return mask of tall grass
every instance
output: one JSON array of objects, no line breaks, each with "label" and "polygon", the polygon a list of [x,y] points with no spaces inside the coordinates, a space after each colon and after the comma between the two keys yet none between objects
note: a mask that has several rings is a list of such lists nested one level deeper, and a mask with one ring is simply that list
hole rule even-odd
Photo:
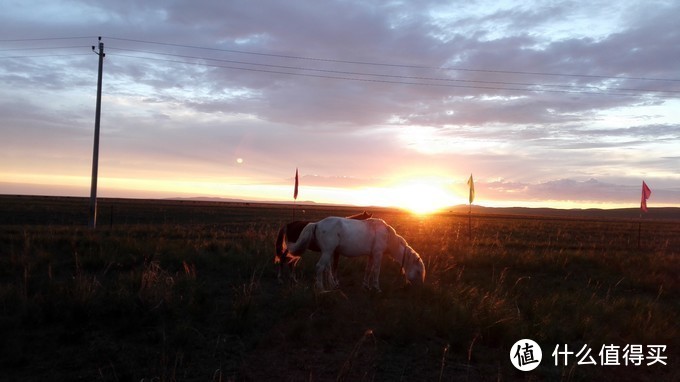
[{"label": "tall grass", "polygon": [[[165,219],[173,223],[115,226],[94,231],[70,226],[0,226],[0,335],[4,339],[0,362],[8,378],[27,380],[259,380],[275,378],[285,380],[586,380],[611,376],[642,380],[679,379],[676,350],[680,345],[678,291],[680,236],[677,226],[665,223],[649,226],[642,249],[637,250],[636,228],[625,222],[473,218],[472,237],[468,236],[467,219],[446,215],[421,218],[395,212],[383,216],[422,255],[429,273],[424,288],[406,287],[396,263],[385,260],[381,274],[382,294],[367,293],[360,287],[365,259],[340,260],[341,290],[320,294],[312,288],[317,255],[309,253],[301,260],[299,282],[278,284],[272,259],[275,234],[284,217],[240,210],[214,224],[184,224],[168,209]],[[608,368],[600,367],[554,367],[549,356],[555,345],[652,344],[668,344],[669,367]],[[529,375],[515,370],[508,360],[510,346],[520,338],[531,338],[543,346],[544,364]],[[200,220],[200,215],[188,213],[192,221]]]}]

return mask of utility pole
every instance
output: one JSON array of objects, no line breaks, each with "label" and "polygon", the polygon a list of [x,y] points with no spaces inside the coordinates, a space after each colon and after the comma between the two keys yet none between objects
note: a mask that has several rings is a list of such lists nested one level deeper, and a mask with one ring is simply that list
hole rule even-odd
[{"label": "utility pole", "polygon": [[92,229],[96,228],[97,214],[97,189],[98,167],[99,146],[100,126],[101,101],[102,83],[103,61],[105,56],[103,43],[100,35],[98,45],[99,51],[95,51],[95,46],[92,47],[93,52],[99,56],[98,73],[96,106],[95,119],[95,126],[92,170],[89,217],[90,217],[89,225]]}]

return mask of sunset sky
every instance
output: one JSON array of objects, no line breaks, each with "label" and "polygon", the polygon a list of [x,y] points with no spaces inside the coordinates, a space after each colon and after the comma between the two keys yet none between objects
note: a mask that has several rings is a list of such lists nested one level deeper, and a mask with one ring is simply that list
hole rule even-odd
[{"label": "sunset sky", "polygon": [[467,179],[474,174],[477,204],[490,206],[639,207],[642,180],[652,189],[649,207],[680,206],[680,2],[676,1],[198,1],[0,1],[0,194],[89,195],[98,59],[91,49],[100,35],[105,46],[98,195],[104,197],[185,197],[204,196],[258,200],[292,201],[295,169],[300,171],[299,201],[367,205],[392,205],[413,208],[467,203]]}]

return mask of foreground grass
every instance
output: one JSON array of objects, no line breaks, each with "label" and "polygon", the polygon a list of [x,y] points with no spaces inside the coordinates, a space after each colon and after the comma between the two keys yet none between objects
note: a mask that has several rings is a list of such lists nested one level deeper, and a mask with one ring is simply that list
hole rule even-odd
[{"label": "foreground grass", "polygon": [[[173,223],[113,225],[96,231],[70,226],[0,226],[0,365],[6,378],[17,380],[156,380],[161,381],[198,380],[556,380],[573,381],[599,379],[642,380],[680,380],[679,362],[680,280],[680,228],[670,223],[647,223],[643,249],[637,250],[637,224],[618,222],[489,218],[474,218],[472,236],[468,238],[467,219],[453,216],[422,218],[386,211],[382,215],[422,254],[428,270],[427,286],[420,289],[405,288],[396,263],[384,262],[381,277],[383,293],[375,296],[360,289],[364,261],[343,259],[340,266],[341,290],[318,294],[311,287],[316,254],[310,253],[301,262],[299,283],[278,284],[272,259],[275,234],[286,215],[254,209],[224,210],[220,222],[180,224],[171,208],[166,213]],[[550,355],[556,344],[568,344],[573,350],[589,344],[595,357],[603,344],[667,344],[668,366],[613,366],[555,365]],[[511,344],[522,338],[532,338],[543,347],[544,360],[537,370],[525,373],[515,370],[508,360]],[[205,220],[193,213],[192,220]],[[333,211],[316,211],[320,216]]]}]

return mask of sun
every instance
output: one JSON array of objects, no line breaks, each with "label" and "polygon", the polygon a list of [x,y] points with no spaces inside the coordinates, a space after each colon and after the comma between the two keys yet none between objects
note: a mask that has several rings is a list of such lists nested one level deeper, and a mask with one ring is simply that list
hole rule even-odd
[{"label": "sun", "polygon": [[434,213],[456,204],[455,196],[451,194],[441,182],[429,181],[421,181],[410,182],[391,188],[393,202],[396,206],[420,215]]}]

